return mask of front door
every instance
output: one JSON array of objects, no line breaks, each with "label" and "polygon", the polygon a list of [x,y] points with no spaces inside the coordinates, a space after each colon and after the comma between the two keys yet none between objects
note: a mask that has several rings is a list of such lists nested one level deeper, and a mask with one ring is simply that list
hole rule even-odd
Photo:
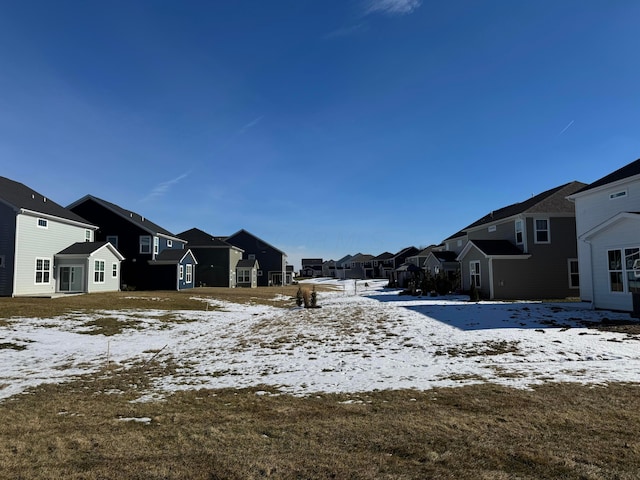
[{"label": "front door", "polygon": [[59,290],[62,292],[81,292],[83,287],[83,266],[60,266],[59,285]]}]

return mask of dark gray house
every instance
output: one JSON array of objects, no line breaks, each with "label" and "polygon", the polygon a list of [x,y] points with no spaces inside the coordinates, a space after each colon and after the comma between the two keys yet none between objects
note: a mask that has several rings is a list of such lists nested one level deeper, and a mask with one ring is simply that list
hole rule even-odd
[{"label": "dark gray house", "polygon": [[[195,269],[197,262],[193,253],[186,248],[186,241],[182,239],[139,214],[97,197],[87,195],[66,207],[71,211],[98,226],[95,235],[95,241],[109,241],[125,258],[121,266],[121,280],[123,288],[130,288],[142,290],[177,290],[193,288],[196,282]],[[175,249],[179,252],[166,252]]]},{"label": "dark gray house", "polygon": [[260,238],[243,229],[228,237],[222,237],[224,241],[243,250],[243,259],[253,260],[257,260],[260,268],[257,273],[257,286],[263,286],[282,285],[288,281],[287,268],[287,255],[282,251],[266,242]]},{"label": "dark gray house", "polygon": [[196,268],[198,282],[198,286],[235,287],[237,283],[237,272],[238,262],[242,260],[243,250],[227,242],[223,238],[214,236],[197,228],[193,228],[176,235],[186,241],[189,248],[198,260],[198,264]]}]

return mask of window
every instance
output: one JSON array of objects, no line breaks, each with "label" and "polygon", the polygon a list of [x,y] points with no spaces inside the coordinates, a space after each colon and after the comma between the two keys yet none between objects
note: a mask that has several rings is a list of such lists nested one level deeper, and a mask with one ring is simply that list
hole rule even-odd
[{"label": "window", "polygon": [[569,288],[579,288],[579,268],[577,259],[568,259],[569,282]]},{"label": "window", "polygon": [[625,251],[625,266],[628,292],[633,293],[640,293],[640,277],[636,277],[636,269],[640,261],[640,248],[627,248]]},{"label": "window", "polygon": [[251,260],[255,260],[256,256],[255,258],[255,254],[248,254],[248,259]]},{"label": "window", "polygon": [[184,267],[183,265],[179,265],[179,279],[182,280],[184,279]]},{"label": "window", "polygon": [[139,253],[143,254],[147,254],[151,253],[151,237],[149,236],[140,236],[140,249]]},{"label": "window", "polygon": [[623,191],[621,191],[610,194],[609,197],[610,199],[614,199],[624,197],[627,195],[627,191],[625,190]]},{"label": "window", "polygon": [[534,219],[535,231],[535,243],[550,243],[550,238],[549,219]]},{"label": "window", "polygon": [[112,278],[117,278],[118,274],[118,265],[117,263],[113,263],[112,266]]},{"label": "window", "polygon": [[186,267],[186,277],[185,282],[188,283],[192,283],[192,264],[187,264]]},{"label": "window", "polygon": [[91,242],[92,240],[92,235],[91,230],[87,230],[89,229],[85,230],[85,242]]},{"label": "window", "polygon": [[496,232],[497,228],[495,225],[493,225],[488,227],[488,232],[493,233],[491,232]]},{"label": "window", "polygon": [[106,241],[110,243],[117,249],[118,247],[118,236],[116,235],[110,235],[106,236]]},{"label": "window", "polygon": [[250,276],[251,270],[249,269],[239,269],[237,273],[237,282],[240,283],[250,283],[251,279]]},{"label": "window", "polygon": [[159,238],[157,237],[153,237],[153,254],[156,255],[159,253]]},{"label": "window", "polygon": [[470,285],[477,287],[475,288],[480,288],[481,284],[480,261],[470,261]]},{"label": "window", "polygon": [[48,220],[42,218],[38,218],[37,222],[37,226],[40,228],[48,228]]},{"label": "window", "polygon": [[172,240],[167,240],[167,247],[170,248],[172,247]]},{"label": "window", "polygon": [[94,283],[104,283],[105,281],[105,261],[103,260],[95,260],[94,263]]},{"label": "window", "polygon": [[609,276],[610,292],[620,292],[624,291],[622,267],[622,250],[608,250],[608,266]]},{"label": "window", "polygon": [[457,247],[461,247],[462,245],[462,240],[457,240]]},{"label": "window", "polygon": [[36,258],[35,279],[35,284],[49,284],[50,280],[51,272],[51,260],[43,258]]},{"label": "window", "polygon": [[516,244],[520,245],[523,244],[524,240],[523,225],[523,220],[516,220],[515,223],[515,236]]}]

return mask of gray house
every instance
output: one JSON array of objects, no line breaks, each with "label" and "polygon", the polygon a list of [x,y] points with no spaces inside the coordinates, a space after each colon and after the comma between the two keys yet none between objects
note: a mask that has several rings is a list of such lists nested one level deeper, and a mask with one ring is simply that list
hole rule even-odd
[{"label": "gray house", "polygon": [[236,287],[236,269],[239,261],[242,260],[243,250],[227,242],[220,237],[216,237],[196,228],[192,228],[176,235],[189,243],[186,244],[198,260],[196,271],[199,286],[231,287]]},{"label": "gray house", "polygon": [[238,261],[236,269],[237,275],[237,279],[236,283],[238,287],[256,288],[259,285],[257,284],[258,272],[260,267],[258,261],[255,259],[242,259]]},{"label": "gray house", "polygon": [[574,205],[566,197],[583,188],[586,184],[574,181],[549,190],[524,201],[491,212],[464,229],[469,241],[456,258],[460,262],[462,289],[469,290],[472,284],[478,289],[483,297],[491,299],[524,299],[576,297],[579,292],[579,287],[571,273],[578,269]]},{"label": "gray house", "polygon": [[57,293],[118,290],[122,256],[111,244],[94,242],[95,225],[23,184],[0,176],[0,296],[50,296]]},{"label": "gray house", "polygon": [[260,267],[257,273],[257,286],[283,285],[292,277],[287,274],[287,255],[282,251],[271,245],[260,238],[243,229],[228,237],[220,237],[226,242],[243,250],[243,259],[253,260],[257,260]]}]

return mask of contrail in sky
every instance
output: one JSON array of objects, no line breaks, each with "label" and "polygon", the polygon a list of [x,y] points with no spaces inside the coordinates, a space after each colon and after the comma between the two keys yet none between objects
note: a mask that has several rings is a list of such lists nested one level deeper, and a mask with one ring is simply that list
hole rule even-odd
[{"label": "contrail in sky", "polygon": [[574,122],[574,120],[571,120],[558,135],[558,137],[560,136],[572,126]]}]

